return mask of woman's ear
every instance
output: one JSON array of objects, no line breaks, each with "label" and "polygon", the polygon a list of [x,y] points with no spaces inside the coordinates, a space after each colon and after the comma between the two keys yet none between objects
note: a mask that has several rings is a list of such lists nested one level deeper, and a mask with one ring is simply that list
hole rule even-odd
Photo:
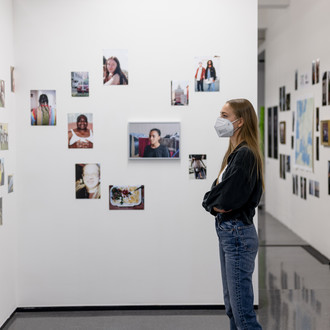
[{"label": "woman's ear", "polygon": [[244,123],[244,119],[242,117],[240,118],[239,119],[238,127],[242,127]]}]

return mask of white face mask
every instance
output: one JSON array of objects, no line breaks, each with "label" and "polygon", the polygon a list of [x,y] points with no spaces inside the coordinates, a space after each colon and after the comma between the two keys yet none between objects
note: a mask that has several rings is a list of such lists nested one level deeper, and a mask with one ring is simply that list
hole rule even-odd
[{"label": "white face mask", "polygon": [[219,117],[218,117],[214,126],[215,129],[219,137],[231,137],[238,128],[237,127],[235,131],[234,128],[233,123],[234,123],[239,120],[237,119],[232,122],[227,119]]}]

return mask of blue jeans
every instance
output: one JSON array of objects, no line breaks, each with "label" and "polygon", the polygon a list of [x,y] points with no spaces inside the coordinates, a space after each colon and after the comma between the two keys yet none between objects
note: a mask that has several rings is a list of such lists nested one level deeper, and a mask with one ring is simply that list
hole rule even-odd
[{"label": "blue jeans", "polygon": [[261,325],[258,323],[254,309],[254,299],[252,281],[252,276],[254,269],[256,256],[258,249],[258,238],[254,225],[247,225],[239,220],[231,220],[222,222],[216,217],[216,229],[219,240],[219,244],[221,268],[224,298],[226,313],[230,320],[230,330],[258,330],[262,329]]}]

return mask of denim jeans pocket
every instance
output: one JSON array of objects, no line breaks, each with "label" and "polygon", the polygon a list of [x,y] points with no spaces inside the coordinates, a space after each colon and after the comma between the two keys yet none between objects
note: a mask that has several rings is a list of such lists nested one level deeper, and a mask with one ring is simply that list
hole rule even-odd
[{"label": "denim jeans pocket", "polygon": [[250,225],[252,226],[247,226],[247,227],[240,231],[241,235],[241,241],[243,246],[246,251],[255,252],[257,251],[259,246],[258,237],[254,225]]},{"label": "denim jeans pocket", "polygon": [[234,225],[231,220],[227,221],[218,222],[218,229],[222,231],[233,231],[234,227]]}]

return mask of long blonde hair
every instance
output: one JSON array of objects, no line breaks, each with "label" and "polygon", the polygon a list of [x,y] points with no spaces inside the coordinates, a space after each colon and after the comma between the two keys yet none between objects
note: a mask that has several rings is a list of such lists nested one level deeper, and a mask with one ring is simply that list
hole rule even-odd
[{"label": "long blonde hair", "polygon": [[[261,155],[259,140],[258,120],[253,105],[246,99],[233,99],[226,102],[232,109],[235,116],[238,119],[242,118],[244,122],[238,131],[238,141],[245,142],[250,150],[252,151],[256,160],[255,166],[257,167],[257,177],[261,178],[263,190],[264,188],[263,163]],[[229,155],[232,153],[236,146],[233,146],[229,140],[229,145],[226,153],[223,159],[219,175],[224,170],[227,165]]]}]

